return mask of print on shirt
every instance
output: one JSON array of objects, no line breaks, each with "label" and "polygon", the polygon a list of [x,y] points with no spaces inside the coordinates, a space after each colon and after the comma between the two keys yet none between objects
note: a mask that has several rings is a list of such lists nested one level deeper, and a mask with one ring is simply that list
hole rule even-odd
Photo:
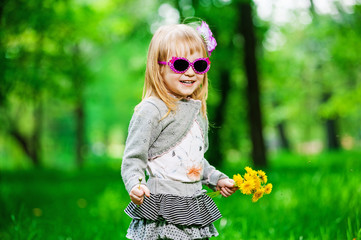
[{"label": "print on shirt", "polygon": [[161,179],[166,179],[184,182],[191,182],[200,181],[202,178],[203,168],[204,150],[204,140],[203,136],[202,131],[197,121],[194,121],[193,125],[188,133],[180,143],[172,149],[166,153],[153,159],[149,160],[147,171],[150,177],[155,177]]}]

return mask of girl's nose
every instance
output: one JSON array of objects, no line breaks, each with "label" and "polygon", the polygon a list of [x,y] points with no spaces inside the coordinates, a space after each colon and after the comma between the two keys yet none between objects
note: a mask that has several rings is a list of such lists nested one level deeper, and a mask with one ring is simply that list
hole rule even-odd
[{"label": "girl's nose", "polygon": [[186,72],[184,74],[187,76],[194,76],[195,74],[195,73],[192,67],[190,66]]}]

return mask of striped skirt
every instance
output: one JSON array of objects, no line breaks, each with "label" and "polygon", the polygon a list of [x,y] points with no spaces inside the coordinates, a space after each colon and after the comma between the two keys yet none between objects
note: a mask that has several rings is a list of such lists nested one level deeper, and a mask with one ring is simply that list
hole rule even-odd
[{"label": "striped skirt", "polygon": [[210,237],[219,235],[213,224],[217,219],[221,218],[221,214],[212,199],[201,190],[201,183],[182,183],[168,180],[150,179],[147,184],[151,192],[150,197],[145,197],[143,202],[139,207],[131,202],[125,210],[126,214],[133,219],[128,230],[127,238],[137,240],[178,239],[184,240],[189,239],[206,239]]}]

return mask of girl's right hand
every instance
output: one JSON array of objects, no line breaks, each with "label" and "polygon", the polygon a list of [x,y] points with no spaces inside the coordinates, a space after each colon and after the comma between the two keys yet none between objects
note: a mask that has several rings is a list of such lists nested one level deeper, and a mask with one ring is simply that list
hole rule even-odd
[{"label": "girl's right hand", "polygon": [[144,199],[144,194],[146,197],[150,197],[150,190],[146,187],[148,186],[142,185],[137,185],[133,187],[129,194],[130,198],[133,203],[137,205],[141,205],[142,204]]}]

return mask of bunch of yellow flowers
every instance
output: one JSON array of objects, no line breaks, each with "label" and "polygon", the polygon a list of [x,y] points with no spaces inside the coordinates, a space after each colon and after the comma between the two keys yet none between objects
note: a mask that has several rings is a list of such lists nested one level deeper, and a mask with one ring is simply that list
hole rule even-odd
[{"label": "bunch of yellow flowers", "polygon": [[268,178],[267,180],[267,176],[265,172],[261,170],[256,171],[249,167],[245,167],[246,172],[243,177],[239,174],[237,174],[233,176],[233,180],[235,181],[235,186],[239,188],[240,191],[244,194],[248,195],[253,194],[252,200],[253,202],[257,202],[264,194],[270,194],[272,190],[273,185],[270,183],[267,184]]}]

